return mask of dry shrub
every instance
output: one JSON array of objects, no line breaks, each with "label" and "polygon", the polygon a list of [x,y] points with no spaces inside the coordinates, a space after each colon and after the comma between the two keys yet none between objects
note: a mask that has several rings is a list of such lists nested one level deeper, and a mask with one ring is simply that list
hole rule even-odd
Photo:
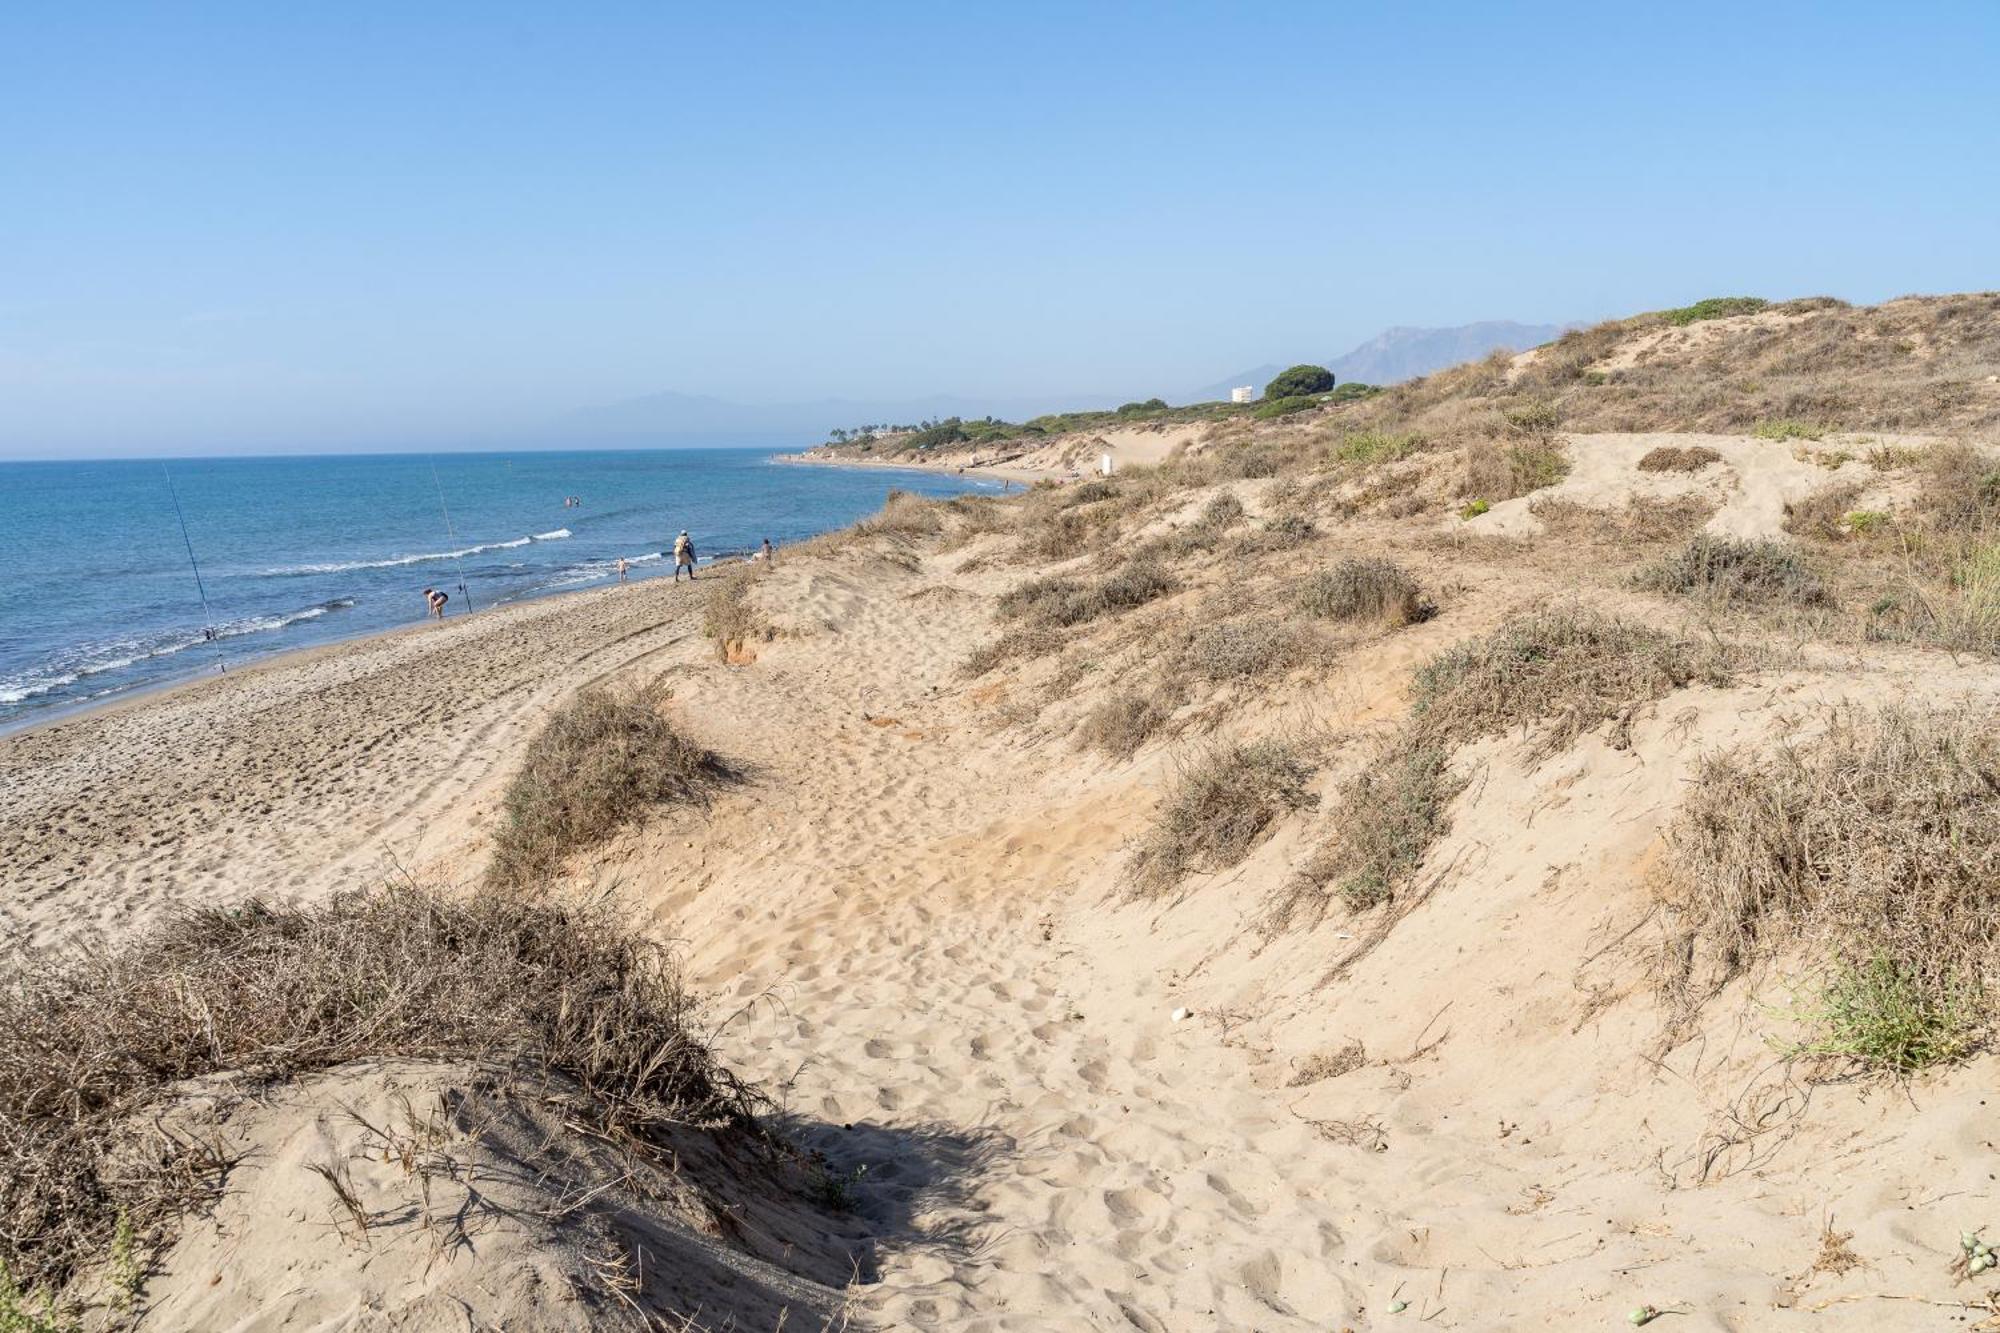
[{"label": "dry shrub", "polygon": [[1681,551],[1641,572],[1638,586],[1659,592],[1710,598],[1725,603],[1786,604],[1804,607],[1829,605],[1833,596],[1800,551],[1788,542],[1739,540],[1698,533]]},{"label": "dry shrub", "polygon": [[225,1072],[259,1080],[294,1076],[363,1058],[469,1059],[513,1063],[531,1078],[552,1072],[575,1083],[592,1129],[612,1142],[632,1141],[674,1125],[728,1126],[754,1138],[753,1096],[715,1062],[694,1024],[695,1007],[668,952],[624,929],[603,907],[568,907],[492,891],[464,898],[413,886],[342,895],[310,907],[277,907],[254,900],[234,909],[192,909],[128,944],[16,959],[0,999],[0,1264],[23,1285],[56,1288],[102,1253],[121,1212],[140,1233],[171,1230],[177,1218],[217,1197],[226,1165],[195,1137],[170,1134],[158,1124],[179,1082]]},{"label": "dry shrub", "polygon": [[1065,636],[1055,627],[1039,623],[1029,623],[1017,627],[975,650],[968,658],[964,670],[970,676],[984,675],[1011,661],[1045,656],[1060,651],[1065,644]]},{"label": "dry shrub", "polygon": [[1717,507],[1714,501],[1702,495],[1683,495],[1663,499],[1629,495],[1622,510],[1597,509],[1564,499],[1546,497],[1530,502],[1530,510],[1549,529],[1562,534],[1619,543],[1652,543],[1687,539],[1713,516]]},{"label": "dry shrub", "polygon": [[1792,535],[1830,541],[1840,540],[1851,535],[1848,517],[1855,501],[1865,488],[1854,482],[1836,482],[1798,500],[1787,502],[1784,508],[1784,529]]},{"label": "dry shrub", "polygon": [[1413,577],[1400,565],[1384,558],[1345,558],[1332,568],[1317,571],[1301,582],[1298,595],[1299,606],[1309,614],[1323,618],[1347,621],[1374,619],[1396,626],[1418,623],[1436,612]]},{"label": "dry shrub", "polygon": [[1148,833],[1139,845],[1131,865],[1132,882],[1141,893],[1154,894],[1171,889],[1189,874],[1218,871],[1239,864],[1269,827],[1284,814],[1309,807],[1314,802],[1305,785],[1312,771],[1296,749],[1274,741],[1217,745],[1184,758]]},{"label": "dry shrub", "polygon": [[1413,683],[1413,717],[1426,738],[1456,744],[1537,722],[1545,728],[1533,751],[1538,758],[1557,751],[1586,730],[1695,681],[1725,682],[1728,667],[1717,649],[1625,620],[1575,606],[1532,611],[1511,618],[1485,637],[1455,645],[1419,669]]},{"label": "dry shrub", "polygon": [[1308,518],[1298,514],[1285,514],[1266,521],[1256,532],[1242,536],[1235,545],[1238,553],[1247,556],[1293,550],[1317,540],[1320,534],[1317,528]]},{"label": "dry shrub", "polygon": [[1553,437],[1518,441],[1502,446],[1489,441],[1476,441],[1466,446],[1462,455],[1461,493],[1492,503],[1514,498],[1555,484],[1567,474],[1570,464],[1565,446]]},{"label": "dry shrub", "polygon": [[486,881],[494,887],[531,886],[553,875],[566,855],[639,818],[648,807],[661,804],[706,804],[713,789],[729,776],[719,758],[680,735],[660,710],[666,694],[663,681],[658,680],[625,693],[594,687],[583,689],[555,712],[527,747],[521,768],[507,785]]},{"label": "dry shrub", "polygon": [[1447,807],[1465,786],[1465,780],[1450,773],[1448,749],[1416,731],[1406,731],[1393,738],[1378,758],[1343,784],[1339,791],[1340,837],[1318,849],[1301,874],[1303,881],[1323,893],[1328,885],[1351,910],[1360,911],[1385,902],[1415,873],[1431,846],[1449,830]]},{"label": "dry shrub", "polygon": [[1962,443],[1933,448],[1925,460],[1925,474],[1914,508],[1919,519],[1932,530],[1942,533],[1984,533],[2000,526],[2000,462]]},{"label": "dry shrub", "polygon": [[1316,659],[1323,645],[1310,628],[1284,620],[1262,619],[1251,621],[1228,621],[1204,626],[1185,636],[1175,656],[1176,669],[1183,674],[1215,682],[1250,680],[1278,674]]},{"label": "dry shrub", "polygon": [[1176,583],[1156,561],[1142,558],[1131,561],[1103,579],[1091,582],[1067,578],[1043,578],[1020,585],[1000,598],[999,609],[1004,616],[1029,618],[1042,625],[1073,626],[1138,607],[1175,591]]},{"label": "dry shrub", "polygon": [[1638,460],[1637,469],[1646,472],[1695,472],[1722,460],[1722,455],[1715,449],[1704,446],[1660,446],[1649,451]]},{"label": "dry shrub", "polygon": [[715,642],[718,657],[727,662],[741,655],[746,645],[755,640],[769,640],[775,637],[776,629],[750,599],[752,579],[737,575],[709,589],[704,605],[703,634]]},{"label": "dry shrub", "polygon": [[886,537],[907,541],[936,535],[944,530],[943,508],[942,503],[897,490],[890,490],[886,498],[884,508],[875,515],[861,521],[854,526],[854,532],[861,537]]},{"label": "dry shrub", "polygon": [[1533,724],[1542,730],[1530,749],[1531,759],[1546,757],[1591,727],[1612,719],[1628,720],[1636,706],[1698,679],[1724,680],[1723,666],[1710,648],[1580,608],[1535,611],[1515,617],[1486,637],[1451,648],[1417,672],[1412,716],[1362,769],[1342,784],[1332,823],[1336,831],[1269,905],[1266,926],[1273,931],[1319,918],[1331,894],[1356,911],[1391,903],[1406,911],[1402,896],[1431,848],[1449,829],[1448,807],[1466,785],[1449,765],[1458,744]]},{"label": "dry shrub", "polygon": [[2000,933],[2000,736],[1993,716],[1970,710],[1888,709],[1866,714],[1838,713],[1822,736],[1760,754],[1737,748],[1704,760],[1667,836],[1676,924],[1668,979],[1695,1006],[1789,940],[1802,939],[1816,951],[1827,973],[1813,1049],[1882,1067],[1906,1070],[1950,1058],[1971,1048]]},{"label": "dry shrub", "polygon": [[1314,1052],[1298,1063],[1295,1073],[1287,1082],[1286,1087],[1300,1087],[1338,1077],[1364,1066],[1367,1062],[1365,1043],[1355,1039],[1332,1051]]},{"label": "dry shrub", "polygon": [[1115,694],[1096,705],[1083,719],[1079,734],[1079,743],[1121,760],[1130,759],[1144,743],[1160,731],[1171,715],[1171,709],[1153,693],[1127,691]]}]

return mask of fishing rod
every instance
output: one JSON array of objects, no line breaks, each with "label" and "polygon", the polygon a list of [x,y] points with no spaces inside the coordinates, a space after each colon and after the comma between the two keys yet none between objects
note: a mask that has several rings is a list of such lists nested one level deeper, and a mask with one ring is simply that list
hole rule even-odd
[{"label": "fishing rod", "polygon": [[163,474],[169,489],[204,613],[204,640],[214,645],[219,670],[226,673],[227,666],[219,638],[214,626],[213,617],[192,545],[184,515],[168,464],[163,460],[161,465]]},{"label": "fishing rod", "polygon": [[453,549],[453,554],[459,575],[458,589],[464,602],[465,613],[470,614],[473,609],[470,602],[462,559],[449,514],[434,458],[429,460],[430,467],[449,541]]}]

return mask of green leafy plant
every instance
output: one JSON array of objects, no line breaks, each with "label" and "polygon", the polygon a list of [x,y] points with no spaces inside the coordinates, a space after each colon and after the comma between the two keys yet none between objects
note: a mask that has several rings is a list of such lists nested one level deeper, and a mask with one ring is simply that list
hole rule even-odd
[{"label": "green leafy plant", "polygon": [[1826,427],[1811,422],[1787,418],[1761,420],[1752,427],[1751,434],[1758,438],[1776,441],[1799,439],[1817,440],[1826,433]]},{"label": "green leafy plant", "polygon": [[1793,1047],[1789,1053],[1842,1057],[1879,1072],[1909,1073],[1962,1058],[1975,1048],[1981,1017],[1976,991],[1961,985],[1926,988],[1913,970],[1880,953],[1860,964],[1844,966],[1826,987],[1816,1008],[1803,1015],[1816,1031],[1814,1038]]},{"label": "green leafy plant", "polygon": [[1485,499],[1474,499],[1460,509],[1459,514],[1462,520],[1468,520],[1489,512],[1491,506]]},{"label": "green leafy plant", "polygon": [[1287,396],[1267,399],[1254,408],[1252,414],[1255,419],[1270,419],[1305,411],[1320,405],[1320,399],[1312,396]]}]

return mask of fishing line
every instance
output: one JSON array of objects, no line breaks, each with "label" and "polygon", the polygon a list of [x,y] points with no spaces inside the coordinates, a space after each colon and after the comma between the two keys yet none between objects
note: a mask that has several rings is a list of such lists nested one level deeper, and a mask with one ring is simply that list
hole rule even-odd
[{"label": "fishing line", "polygon": [[447,533],[459,574],[458,589],[464,602],[464,610],[468,614],[472,611],[463,564],[434,459],[429,461]]},{"label": "fishing line", "polygon": [[214,645],[219,671],[226,672],[226,661],[219,638],[214,627],[213,617],[192,545],[184,515],[167,463],[162,460],[162,472],[169,489],[204,613],[204,639]]}]

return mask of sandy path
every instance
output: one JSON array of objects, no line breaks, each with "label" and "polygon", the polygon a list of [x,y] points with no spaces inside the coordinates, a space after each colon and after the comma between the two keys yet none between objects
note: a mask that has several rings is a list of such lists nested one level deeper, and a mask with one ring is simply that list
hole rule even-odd
[{"label": "sandy path", "polygon": [[11,943],[51,944],[91,927],[129,929],[176,903],[221,901],[253,893],[310,895],[383,875],[394,863],[458,878],[470,870],[457,855],[469,830],[474,794],[492,785],[549,703],[582,684],[696,635],[695,591],[651,581],[493,610],[444,624],[289,657],[0,740],[0,936]]}]

